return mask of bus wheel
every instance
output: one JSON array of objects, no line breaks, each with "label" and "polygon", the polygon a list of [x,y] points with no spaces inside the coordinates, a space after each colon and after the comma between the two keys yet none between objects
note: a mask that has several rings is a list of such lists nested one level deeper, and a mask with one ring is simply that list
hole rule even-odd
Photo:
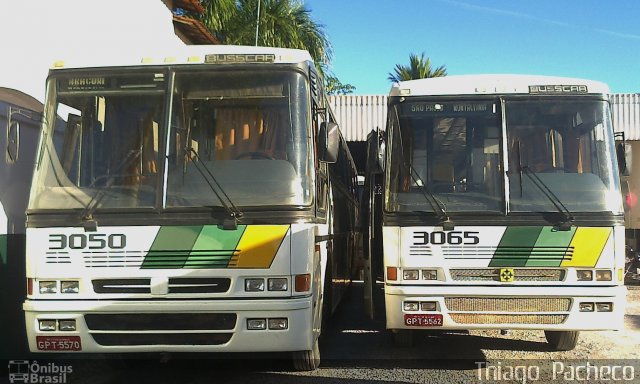
[{"label": "bus wheel", "polygon": [[393,342],[394,346],[401,347],[409,347],[413,346],[414,338],[414,331],[410,330],[402,329],[392,331],[393,338]]},{"label": "bus wheel", "polygon": [[574,349],[576,347],[579,335],[579,331],[545,331],[545,336],[548,343],[555,351],[566,351]]},{"label": "bus wheel", "polygon": [[293,352],[293,359],[294,367],[296,371],[312,371],[318,368],[320,361],[320,356],[319,343],[317,337],[311,350],[303,351],[299,351]]}]

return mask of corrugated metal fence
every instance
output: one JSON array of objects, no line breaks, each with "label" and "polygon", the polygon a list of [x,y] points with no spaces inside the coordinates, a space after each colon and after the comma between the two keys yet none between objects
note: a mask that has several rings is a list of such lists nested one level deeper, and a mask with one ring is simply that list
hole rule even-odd
[{"label": "corrugated metal fence", "polygon": [[610,94],[610,99],[612,107],[612,117],[615,132],[624,132],[626,140],[640,140],[640,94]]},{"label": "corrugated metal fence", "polygon": [[[329,97],[329,101],[346,140],[351,141],[365,141],[368,133],[377,127],[385,130],[387,99],[387,95],[341,95]],[[640,140],[640,94],[610,94],[610,98],[612,105],[612,115],[615,132],[623,131],[627,140]]]},{"label": "corrugated metal fence", "polygon": [[370,131],[376,128],[385,129],[387,110],[387,95],[338,95],[329,97],[329,101],[333,110],[338,123],[344,136],[346,141],[366,141],[366,137]]}]

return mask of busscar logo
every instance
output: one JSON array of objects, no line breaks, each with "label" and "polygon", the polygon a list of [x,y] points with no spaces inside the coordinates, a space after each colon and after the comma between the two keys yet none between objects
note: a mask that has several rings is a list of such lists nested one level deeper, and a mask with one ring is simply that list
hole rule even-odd
[{"label": "busscar logo", "polygon": [[68,382],[69,376],[73,371],[73,367],[69,365],[62,365],[51,362],[42,364],[35,361],[31,362],[27,360],[10,360],[8,364],[9,378],[9,383],[53,383],[64,384]]},{"label": "busscar logo", "polygon": [[514,269],[510,268],[501,268],[499,273],[499,277],[501,282],[513,282],[515,277]]},{"label": "busscar logo", "polygon": [[584,94],[588,93],[588,87],[585,85],[530,85],[529,88],[529,93],[532,94]]},{"label": "busscar logo", "polygon": [[242,63],[274,63],[276,58],[274,54],[210,54],[205,56],[205,63],[210,64],[218,64],[231,63],[235,64]]}]

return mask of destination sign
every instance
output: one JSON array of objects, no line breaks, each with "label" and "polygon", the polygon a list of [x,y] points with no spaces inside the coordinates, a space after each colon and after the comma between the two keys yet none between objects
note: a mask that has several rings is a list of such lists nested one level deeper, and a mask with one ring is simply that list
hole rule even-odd
[{"label": "destination sign", "polygon": [[221,64],[232,63],[236,64],[241,63],[274,63],[276,58],[274,54],[211,54],[205,56],[205,63],[212,64]]},{"label": "destination sign", "polygon": [[58,80],[59,91],[64,92],[110,91],[123,90],[127,89],[140,90],[142,89],[147,90],[161,89],[164,85],[164,74],[160,73],[147,73],[139,75],[109,76],[81,76],[63,77]]},{"label": "destination sign", "polygon": [[108,83],[107,78],[103,77],[74,77],[66,79],[66,85],[65,90],[70,91],[92,90],[108,88]]},{"label": "destination sign", "polygon": [[465,114],[463,115],[495,113],[494,103],[490,102],[445,102],[441,103],[433,102],[414,102],[403,106],[403,111],[405,115],[440,115],[438,114],[448,115]]},{"label": "destination sign", "polygon": [[588,93],[588,87],[585,85],[533,85],[529,87],[529,93],[532,94],[584,94]]}]

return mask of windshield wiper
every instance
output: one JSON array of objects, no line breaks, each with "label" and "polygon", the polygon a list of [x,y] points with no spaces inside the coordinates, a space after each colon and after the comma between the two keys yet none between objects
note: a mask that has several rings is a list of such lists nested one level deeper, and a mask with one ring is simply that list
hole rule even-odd
[{"label": "windshield wiper", "polygon": [[520,166],[521,174],[524,173],[532,182],[547,198],[554,206],[563,217],[558,226],[558,230],[563,231],[570,231],[574,217],[572,213],[542,180],[538,176],[538,175],[527,166]]},{"label": "windshield wiper", "polygon": [[410,170],[411,177],[416,184],[420,187],[420,190],[432,209],[439,219],[439,224],[442,225],[444,231],[449,231],[454,229],[454,223],[447,214],[443,204],[438,200],[432,192],[427,189],[424,182],[418,173],[409,164],[405,164]]},{"label": "windshield wiper", "polygon": [[201,160],[197,152],[191,146],[184,149],[189,153],[193,154],[196,160],[192,162],[197,170],[201,175],[220,202],[229,216],[223,220],[222,229],[229,230],[233,230],[237,229],[238,222],[238,218],[242,217],[242,213],[235,205],[219,183],[211,171]]},{"label": "windshield wiper", "polygon": [[520,147],[521,143],[518,139],[516,142],[517,145],[515,149],[517,153],[518,166],[520,189],[522,195],[523,190],[522,177],[523,172],[532,182],[547,198],[554,206],[562,216],[562,220],[558,223],[558,230],[563,231],[569,231],[574,220],[574,217],[572,213],[552,191],[538,176],[535,172],[530,169],[528,165],[522,165]]},{"label": "windshield wiper", "polygon": [[[93,232],[97,231],[98,222],[92,217],[95,211],[116,179],[116,178],[120,176],[120,171],[132,163],[132,161],[138,158],[141,153],[141,150],[130,150],[125,157],[116,167],[112,173],[107,178],[104,187],[97,192],[89,201],[81,213],[81,218],[83,226],[86,232]],[[92,184],[93,186],[95,183],[95,179]]]}]

